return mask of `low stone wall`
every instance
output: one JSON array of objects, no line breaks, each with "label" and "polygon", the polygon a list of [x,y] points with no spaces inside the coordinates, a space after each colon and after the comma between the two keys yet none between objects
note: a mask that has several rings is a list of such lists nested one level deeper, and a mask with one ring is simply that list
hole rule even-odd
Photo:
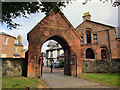
[{"label": "low stone wall", "polygon": [[90,59],[85,59],[87,60],[82,60],[82,73],[116,73],[120,72],[120,59],[104,60],[100,60],[96,59],[98,60],[92,59],[88,60]]},{"label": "low stone wall", "polygon": [[[120,59],[108,60],[101,60],[89,59],[91,60],[87,59],[86,60],[82,60],[82,73],[119,73],[120,71]],[[0,59],[1,62],[2,60],[2,76],[27,76],[27,67],[28,63],[26,59],[24,58],[4,58]]]},{"label": "low stone wall", "polygon": [[2,76],[27,76],[27,62],[28,64],[27,60],[24,59],[26,58],[2,58]]}]

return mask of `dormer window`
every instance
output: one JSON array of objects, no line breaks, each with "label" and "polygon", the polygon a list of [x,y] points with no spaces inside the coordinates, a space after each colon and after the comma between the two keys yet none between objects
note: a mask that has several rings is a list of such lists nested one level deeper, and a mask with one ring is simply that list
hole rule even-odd
[{"label": "dormer window", "polygon": [[15,43],[18,43],[18,41],[19,40],[15,39]]},{"label": "dormer window", "polygon": [[91,31],[87,30],[86,33],[86,41],[87,43],[91,43]]}]

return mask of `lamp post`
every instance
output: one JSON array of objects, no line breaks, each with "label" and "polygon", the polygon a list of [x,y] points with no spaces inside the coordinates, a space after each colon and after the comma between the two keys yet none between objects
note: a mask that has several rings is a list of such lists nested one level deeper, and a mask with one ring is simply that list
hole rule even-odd
[{"label": "lamp post", "polygon": [[42,78],[43,68],[43,52],[40,57],[40,61],[39,62],[41,65],[41,76]]}]

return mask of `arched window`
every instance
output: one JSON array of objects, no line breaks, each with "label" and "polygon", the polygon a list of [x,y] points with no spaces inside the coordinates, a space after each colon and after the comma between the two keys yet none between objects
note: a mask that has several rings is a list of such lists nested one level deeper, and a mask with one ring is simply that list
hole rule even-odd
[{"label": "arched window", "polygon": [[91,43],[91,33],[88,29],[86,32],[86,39],[87,43]]},{"label": "arched window", "polygon": [[92,49],[88,48],[86,51],[86,59],[95,59],[94,51]]},{"label": "arched window", "polygon": [[101,57],[102,59],[106,59],[107,57],[107,51],[104,49],[102,49],[101,52]]}]

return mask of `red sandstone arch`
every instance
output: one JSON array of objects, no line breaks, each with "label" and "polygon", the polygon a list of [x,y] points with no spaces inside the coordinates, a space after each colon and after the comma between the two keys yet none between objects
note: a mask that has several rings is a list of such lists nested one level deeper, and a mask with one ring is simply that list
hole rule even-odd
[{"label": "red sandstone arch", "polygon": [[[70,61],[72,56],[76,53],[77,55],[77,74],[81,74],[81,55],[80,50],[81,52],[80,41],[80,37],[73,27],[66,18],[61,11],[60,12],[56,14],[53,12],[52,12],[36,25],[28,34],[29,47],[28,56],[28,71],[27,76],[30,77],[41,77],[40,74],[41,70],[40,68],[39,59],[38,61],[40,54],[41,56],[41,49],[44,42],[51,39],[55,40],[62,45],[63,49],[66,51],[68,51],[67,54],[65,54],[65,56],[67,55],[68,56],[66,60],[67,61],[68,59],[68,66],[66,63],[65,67],[64,74],[69,75],[75,75],[76,73],[76,65],[70,65]],[[76,63],[76,60],[75,61]]]}]

